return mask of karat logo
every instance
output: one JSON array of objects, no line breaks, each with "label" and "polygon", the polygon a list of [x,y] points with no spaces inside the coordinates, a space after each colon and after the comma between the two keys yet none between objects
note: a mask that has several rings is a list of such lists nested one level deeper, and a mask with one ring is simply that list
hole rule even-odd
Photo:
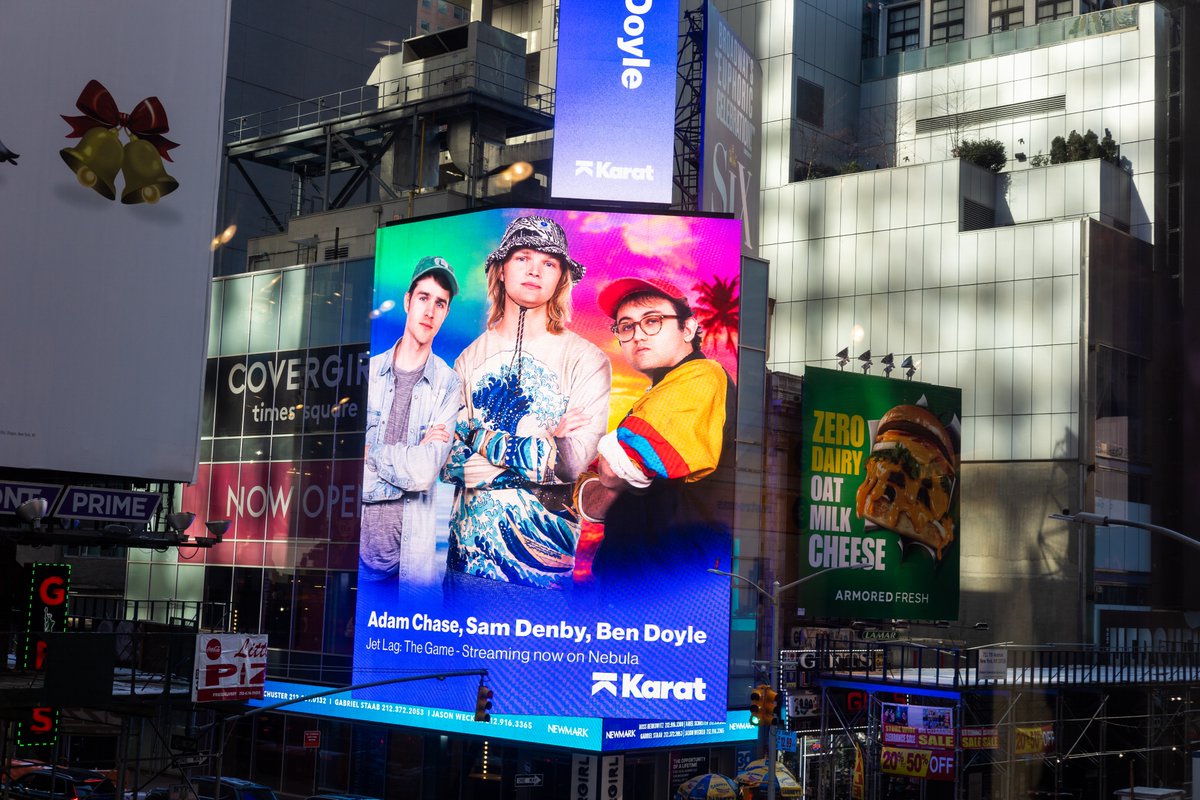
[{"label": "karat logo", "polygon": [[575,160],[575,176],[582,175],[599,179],[613,180],[654,182],[654,170],[652,165],[637,167],[615,165],[610,161]]},{"label": "karat logo", "polygon": [[604,692],[623,699],[666,699],[705,701],[707,685],[701,677],[686,681],[677,681],[645,679],[644,674],[592,672],[592,696]]}]

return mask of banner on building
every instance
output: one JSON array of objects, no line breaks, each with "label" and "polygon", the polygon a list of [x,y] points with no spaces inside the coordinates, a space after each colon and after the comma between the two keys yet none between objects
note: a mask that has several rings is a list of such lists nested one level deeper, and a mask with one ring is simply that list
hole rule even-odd
[{"label": "banner on building", "polygon": [[0,393],[0,467],[179,481],[193,480],[198,457],[202,373],[207,333],[207,299],[211,281],[218,190],[223,166],[222,98],[225,89],[229,2],[168,4],[140,0],[118,0],[100,5],[86,0],[62,0],[52,3],[5,3],[3,13],[6,36],[0,51],[0,74],[6,75],[0,131],[0,239],[4,244],[4,292],[0,294],[0,341],[21,344],[0,349],[0,368],[12,390]]},{"label": "banner on building", "polygon": [[805,371],[802,404],[804,442],[801,448],[799,525],[804,534],[799,574],[815,577],[805,586],[803,611],[810,615],[880,619],[957,619],[961,541],[959,475],[961,390],[904,380],[809,367]]},{"label": "banner on building", "polygon": [[[546,714],[627,719],[726,720],[730,580],[706,570],[731,566],[733,429],[740,292],[739,224],[736,219],[543,209],[496,209],[403,223],[380,230],[377,249],[376,308],[371,341],[354,654],[355,683],[398,672],[414,674],[486,668],[497,714]],[[475,696],[453,681],[419,681],[362,690],[362,698],[440,708],[467,709]],[[603,461],[643,488],[618,493],[610,508],[593,516],[587,479]],[[432,343],[412,389],[398,388],[406,340]]]},{"label": "banner on building", "polygon": [[267,636],[263,634],[199,634],[196,638],[195,664],[192,697],[192,702],[204,702],[263,699],[267,661]]},{"label": "banner on building", "polygon": [[732,213],[741,221],[743,253],[756,256],[759,225],[759,166],[761,158],[761,123],[762,68],[750,49],[735,34],[713,3],[709,0],[705,6],[704,90],[702,136],[703,156],[699,179],[701,210]]},{"label": "banner on building", "polygon": [[672,202],[679,0],[630,0],[598,4],[589,0],[561,0],[557,17],[558,47],[554,121],[552,195],[556,199],[623,201],[668,205]]},{"label": "banner on building", "polygon": [[963,727],[960,733],[961,749],[966,750],[992,750],[999,749],[999,732],[997,727]]},{"label": "banner on building", "polygon": [[1014,756],[1046,754],[1054,752],[1056,748],[1054,729],[1052,723],[1039,726],[1025,727],[1019,726],[1015,728]]},{"label": "banner on building", "polygon": [[954,737],[953,707],[924,706],[884,703],[882,718],[882,740],[883,744],[951,749],[955,748]]}]

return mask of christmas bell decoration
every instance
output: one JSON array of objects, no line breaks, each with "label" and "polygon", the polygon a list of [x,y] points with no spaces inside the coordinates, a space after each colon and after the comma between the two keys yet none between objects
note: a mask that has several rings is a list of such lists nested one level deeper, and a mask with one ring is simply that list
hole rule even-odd
[{"label": "christmas bell decoration", "polygon": [[115,199],[115,178],[122,165],[124,158],[123,146],[115,129],[103,127],[93,127],[84,134],[77,146],[60,150],[61,158],[75,174],[80,184],[95,191],[110,200]]},{"label": "christmas bell decoration", "polygon": [[161,198],[178,188],[178,182],[166,172],[162,159],[157,148],[148,141],[131,135],[130,140],[125,146],[123,167],[124,185],[121,200],[122,204],[156,203]]}]

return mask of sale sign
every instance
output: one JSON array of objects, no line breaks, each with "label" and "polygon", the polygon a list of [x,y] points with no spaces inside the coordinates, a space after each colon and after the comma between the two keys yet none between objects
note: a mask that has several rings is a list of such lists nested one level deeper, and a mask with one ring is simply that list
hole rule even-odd
[{"label": "sale sign", "polygon": [[926,747],[936,749],[954,750],[955,745],[955,737],[952,708],[948,707],[907,705],[884,703],[883,708],[883,741],[885,745]]},{"label": "sale sign", "polygon": [[197,702],[262,699],[267,662],[267,636],[263,634],[201,634],[197,636],[192,701]]},{"label": "sale sign", "polygon": [[954,779],[954,751],[934,751],[884,746],[881,751],[880,770],[885,773],[913,778],[950,781]]},{"label": "sale sign", "polygon": [[999,748],[999,733],[997,727],[964,727],[961,731],[960,739],[962,750],[994,750]]}]

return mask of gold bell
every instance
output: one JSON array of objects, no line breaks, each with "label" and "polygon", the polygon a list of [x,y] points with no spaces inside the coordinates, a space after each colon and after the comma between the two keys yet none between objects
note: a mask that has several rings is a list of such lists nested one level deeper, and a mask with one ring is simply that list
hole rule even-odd
[{"label": "gold bell", "polygon": [[60,150],[60,154],[63,160],[75,174],[80,184],[95,191],[110,200],[115,199],[115,178],[122,165],[124,157],[123,146],[115,130],[102,127],[94,127],[86,132],[77,146]]},{"label": "gold bell", "polygon": [[155,203],[162,197],[178,188],[178,182],[166,172],[159,151],[149,142],[130,135],[130,140],[125,146],[123,170],[125,184],[121,199],[123,204]]}]

